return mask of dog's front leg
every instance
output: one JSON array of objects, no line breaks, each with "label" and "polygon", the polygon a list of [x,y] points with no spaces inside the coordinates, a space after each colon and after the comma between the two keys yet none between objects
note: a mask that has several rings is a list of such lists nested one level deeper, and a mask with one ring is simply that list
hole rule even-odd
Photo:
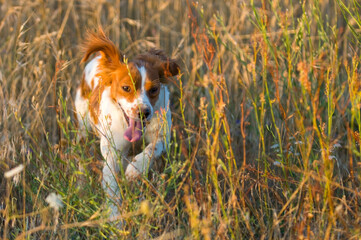
[{"label": "dog's front leg", "polygon": [[165,149],[164,142],[162,141],[158,141],[155,143],[150,143],[144,150],[144,151],[135,156],[132,162],[129,163],[126,169],[125,174],[127,178],[128,179],[132,179],[137,177],[141,174],[145,173],[151,167],[153,160],[158,158],[161,156]]},{"label": "dog's front leg", "polygon": [[115,217],[119,215],[118,205],[120,205],[122,201],[120,194],[116,176],[118,176],[120,169],[117,160],[118,159],[117,152],[113,145],[109,141],[106,137],[102,137],[100,142],[101,148],[101,152],[105,160],[106,160],[104,164],[103,171],[103,177],[102,186],[108,196],[109,200],[109,205],[111,212],[110,216],[111,218]]}]

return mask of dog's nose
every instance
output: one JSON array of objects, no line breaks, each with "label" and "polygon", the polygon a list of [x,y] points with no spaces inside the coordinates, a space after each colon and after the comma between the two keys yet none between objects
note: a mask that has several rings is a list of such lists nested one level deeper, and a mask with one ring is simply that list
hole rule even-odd
[{"label": "dog's nose", "polygon": [[151,111],[149,107],[145,107],[144,109],[143,107],[139,113],[139,118],[143,118],[142,117],[145,119],[148,119],[151,113]]}]

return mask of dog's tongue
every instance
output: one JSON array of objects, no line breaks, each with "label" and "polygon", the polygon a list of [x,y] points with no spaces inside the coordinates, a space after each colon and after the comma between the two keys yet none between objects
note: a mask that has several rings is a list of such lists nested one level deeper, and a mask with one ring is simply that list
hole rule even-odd
[{"label": "dog's tongue", "polygon": [[136,121],[133,119],[129,118],[129,125],[124,134],[124,137],[127,141],[132,142],[138,141],[141,138],[142,134],[142,125],[140,121]]}]

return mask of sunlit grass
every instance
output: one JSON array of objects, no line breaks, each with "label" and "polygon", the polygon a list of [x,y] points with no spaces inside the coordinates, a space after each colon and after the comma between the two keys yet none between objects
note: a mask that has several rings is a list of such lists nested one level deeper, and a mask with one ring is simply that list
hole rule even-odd
[{"label": "sunlit grass", "polygon": [[[121,239],[273,239],[359,239],[361,234],[360,209],[361,112],[360,77],[360,4],[356,1],[226,1],[97,1],[0,1],[0,130],[0,234],[3,239],[97,239],[115,236]],[[74,111],[73,96],[81,78],[83,67],[80,63],[79,46],[87,31],[97,29],[99,23],[128,58],[151,47],[158,47],[177,58],[182,70],[181,75],[171,81],[172,138],[169,148],[149,176],[130,183],[122,176],[118,176],[123,202],[119,219],[124,221],[124,229],[117,229],[109,217],[105,195],[101,186],[101,173],[103,161],[99,148],[99,140],[90,132],[87,138],[80,141],[73,117]]]}]

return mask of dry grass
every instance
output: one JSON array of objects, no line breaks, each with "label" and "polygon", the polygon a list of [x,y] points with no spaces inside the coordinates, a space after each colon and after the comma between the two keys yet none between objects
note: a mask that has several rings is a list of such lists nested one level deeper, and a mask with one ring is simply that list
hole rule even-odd
[{"label": "dry grass", "polygon": [[[357,2],[329,1],[225,1],[164,1],[116,0],[112,1],[72,0],[50,1],[0,0],[0,218],[0,239],[97,239],[113,235],[126,239],[291,239],[359,239],[361,235],[360,181],[361,161],[360,133],[361,129],[360,42],[360,6]],[[182,75],[169,85],[172,92],[173,126],[172,144],[165,155],[165,170],[131,184],[120,177],[123,197],[122,217],[126,222],[124,230],[115,229],[107,217],[100,177],[102,159],[98,147],[98,140],[90,136],[83,144],[76,143],[77,130],[73,123],[73,93],[79,82],[83,66],[79,65],[78,47],[88,29],[96,29],[98,24],[102,25],[109,36],[129,58],[135,54],[153,46],[160,47],[177,58],[182,68]],[[62,204],[59,209],[49,206],[45,199],[51,193],[59,194]],[[21,164],[25,167],[15,177],[5,178],[3,174]],[[90,167],[84,175],[77,168],[77,160]]]}]

